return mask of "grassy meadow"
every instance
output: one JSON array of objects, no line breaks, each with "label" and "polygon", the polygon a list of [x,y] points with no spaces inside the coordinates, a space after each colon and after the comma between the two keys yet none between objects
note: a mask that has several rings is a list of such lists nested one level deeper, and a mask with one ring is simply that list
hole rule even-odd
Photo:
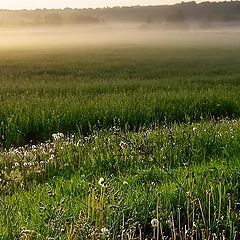
[{"label": "grassy meadow", "polygon": [[[17,47],[4,49],[0,47],[0,188],[0,239],[105,239],[134,240],[152,239],[193,240],[208,239],[235,240],[240,238],[240,119],[240,44],[224,42],[221,34],[221,40],[215,45],[205,39],[204,43],[188,44],[183,42],[171,44],[125,44],[73,46],[41,46],[37,48]],[[239,39],[239,33],[233,36]]]}]

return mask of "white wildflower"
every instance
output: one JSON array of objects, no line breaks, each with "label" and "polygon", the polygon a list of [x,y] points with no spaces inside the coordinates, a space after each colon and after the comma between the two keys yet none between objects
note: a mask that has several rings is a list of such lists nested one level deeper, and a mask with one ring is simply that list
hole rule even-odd
[{"label": "white wildflower", "polygon": [[104,183],[105,181],[103,177],[101,177],[98,182],[98,184],[102,187],[104,187]]},{"label": "white wildflower", "polygon": [[109,233],[109,230],[106,228],[102,228],[101,231],[104,235],[105,233],[105,235]]},{"label": "white wildflower", "polygon": [[57,140],[58,137],[57,134],[52,134],[53,139],[56,140]]},{"label": "white wildflower", "polygon": [[123,149],[124,148],[127,146],[127,145],[128,144],[123,141],[121,141],[119,145],[119,147]]}]

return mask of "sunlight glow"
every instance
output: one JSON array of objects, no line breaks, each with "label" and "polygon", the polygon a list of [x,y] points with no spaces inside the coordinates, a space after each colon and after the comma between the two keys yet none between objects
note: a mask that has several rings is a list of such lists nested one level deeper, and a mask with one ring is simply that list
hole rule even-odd
[{"label": "sunlight glow", "polygon": [[0,0],[0,8],[3,9],[27,9],[46,8],[50,9],[55,8],[63,8],[67,7],[76,8],[90,8],[105,7],[122,6],[145,5],[157,5],[174,4],[182,1],[172,0],[104,0],[106,1],[100,0],[67,0],[69,1],[63,0]]}]

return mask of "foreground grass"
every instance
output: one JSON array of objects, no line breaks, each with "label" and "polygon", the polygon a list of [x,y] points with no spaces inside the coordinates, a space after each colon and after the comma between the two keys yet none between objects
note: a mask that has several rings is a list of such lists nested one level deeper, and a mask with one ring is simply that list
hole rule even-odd
[{"label": "foreground grass", "polygon": [[[0,231],[3,239],[16,239],[20,236],[24,237],[30,236],[34,239],[45,239],[49,237],[56,239],[129,239],[142,235],[142,239],[153,236],[161,238],[161,226],[164,236],[180,237],[201,239],[205,237],[212,239],[225,235],[230,239],[238,239],[239,171],[240,164],[239,159],[240,121],[223,121],[217,122],[203,122],[196,124],[175,125],[151,129],[143,129],[136,133],[132,132],[123,132],[116,128],[106,131],[96,132],[88,137],[73,136],[67,139],[62,134],[54,135],[53,142],[22,148],[7,150],[1,153],[1,186],[2,190],[1,225]],[[161,225],[151,226],[151,219],[158,219]]]}]

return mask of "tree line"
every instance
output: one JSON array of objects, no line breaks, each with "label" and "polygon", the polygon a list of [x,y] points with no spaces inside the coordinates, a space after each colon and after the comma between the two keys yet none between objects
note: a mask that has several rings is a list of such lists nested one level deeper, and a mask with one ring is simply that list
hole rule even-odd
[{"label": "tree line", "polygon": [[89,24],[98,24],[112,22],[135,23],[146,24],[144,25],[164,23],[172,24],[194,23],[209,24],[218,22],[229,23],[236,23],[240,22],[240,1],[222,2],[206,2],[198,3],[194,2],[181,3],[173,5],[149,6],[117,7],[112,8],[82,9],[73,9],[69,8],[61,9],[47,9],[25,10],[0,10],[0,26],[4,27],[15,26],[41,26],[48,25]]}]

